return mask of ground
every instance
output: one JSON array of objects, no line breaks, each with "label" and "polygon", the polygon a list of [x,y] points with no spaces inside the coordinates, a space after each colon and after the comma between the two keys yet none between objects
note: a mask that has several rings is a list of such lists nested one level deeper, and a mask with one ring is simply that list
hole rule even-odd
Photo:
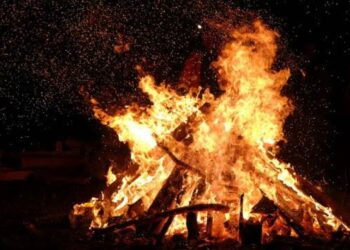
[{"label": "ground", "polygon": [[[91,239],[84,230],[78,229],[72,229],[69,224],[68,215],[73,205],[77,203],[89,200],[91,196],[97,196],[103,187],[103,183],[69,183],[53,183],[49,184],[39,180],[30,180],[25,182],[0,182],[0,194],[1,198],[0,205],[0,249],[58,249],[62,250],[99,249],[126,249],[126,247],[116,246],[111,242],[99,239]],[[189,245],[183,237],[179,237],[166,245],[156,247],[160,249],[195,249]],[[292,244],[279,242],[274,246],[257,247],[247,246],[241,248],[243,249],[300,249],[300,246],[296,246]],[[349,246],[317,245],[305,249],[350,249]],[[227,245],[202,246],[201,249],[232,249],[232,244],[229,248]],[[154,247],[146,246],[129,246],[128,249],[154,249]]]},{"label": "ground", "polygon": [[97,195],[101,189],[101,184],[62,184],[64,183],[49,184],[34,180],[26,182],[10,182],[0,183],[0,193],[1,197],[0,206],[0,249],[89,249],[84,233],[78,230],[71,229],[69,225],[68,215],[73,205],[77,202],[82,202],[90,199],[91,195]]}]

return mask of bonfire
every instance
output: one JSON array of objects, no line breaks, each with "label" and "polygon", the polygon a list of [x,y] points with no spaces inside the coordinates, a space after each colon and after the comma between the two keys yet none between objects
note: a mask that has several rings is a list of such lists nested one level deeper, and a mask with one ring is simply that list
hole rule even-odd
[{"label": "bonfire", "polygon": [[317,193],[321,191],[296,174],[291,165],[280,161],[277,157],[279,142],[284,140],[283,129],[284,121],[294,111],[293,103],[285,96],[281,95],[281,90],[286,84],[290,76],[289,68],[276,70],[274,64],[278,49],[277,42],[279,34],[265,25],[261,20],[257,19],[252,23],[234,27],[216,24],[229,38],[216,59],[211,65],[216,72],[221,93],[216,95],[196,84],[189,85],[185,90],[179,91],[165,82],[157,83],[154,78],[137,67],[140,73],[139,88],[149,99],[149,105],[131,104],[113,114],[106,112],[95,98],[90,99],[94,115],[105,125],[113,129],[121,142],[126,143],[131,151],[130,171],[118,172],[118,162],[112,164],[108,170],[106,187],[99,197],[92,198],[89,202],[75,205],[71,217],[73,224],[81,217],[91,219],[90,229],[96,232],[113,232],[117,237],[127,231],[142,233],[143,238],[151,237],[161,242],[166,236],[185,235],[190,239],[230,239],[241,243],[249,226],[257,224],[261,242],[266,243],[279,236],[294,238],[308,237],[330,240],[338,233],[347,233],[350,229],[330,208],[318,201]]}]

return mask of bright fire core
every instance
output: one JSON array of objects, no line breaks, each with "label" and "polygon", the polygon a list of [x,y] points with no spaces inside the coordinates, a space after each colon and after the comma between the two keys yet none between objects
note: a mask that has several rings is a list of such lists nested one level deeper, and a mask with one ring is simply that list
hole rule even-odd
[{"label": "bright fire core", "polygon": [[[89,208],[92,212],[92,220],[91,227],[106,227],[110,218],[114,217],[126,220],[148,212],[154,200],[168,178],[178,167],[169,154],[165,152],[164,148],[193,169],[183,170],[181,190],[182,194],[171,207],[178,207],[201,203],[219,203],[229,206],[230,210],[226,214],[213,213],[213,234],[218,237],[237,237],[238,224],[240,209],[240,195],[244,193],[243,216],[245,220],[261,220],[261,215],[252,212],[252,208],[265,196],[276,204],[303,227],[304,233],[327,236],[341,227],[347,228],[340,219],[334,216],[331,209],[322,205],[302,191],[295,173],[289,165],[281,162],[275,156],[278,149],[276,143],[283,139],[283,125],[286,118],[293,110],[293,106],[288,98],[280,94],[290,75],[289,68],[277,71],[272,69],[277,50],[276,40],[280,35],[266,27],[261,21],[257,20],[253,24],[227,31],[232,39],[223,48],[218,58],[212,65],[217,72],[220,89],[224,92],[217,98],[207,90],[191,87],[186,94],[180,95],[164,83],[156,84],[152,76],[146,75],[139,80],[139,87],[149,98],[151,105],[143,107],[135,103],[126,107],[113,117],[103,111],[96,100],[91,100],[95,115],[104,124],[115,130],[121,141],[127,143],[131,151],[131,160],[138,170],[130,174],[114,174],[111,166],[107,176],[107,188],[100,198],[93,198],[90,202],[74,206],[75,215],[83,214]],[[176,216],[168,232],[172,234],[186,231],[185,217]],[[141,204],[137,213],[130,213],[130,207],[137,203]],[[207,213],[199,213],[199,222],[204,223]],[[279,226],[283,227],[282,219]]]}]

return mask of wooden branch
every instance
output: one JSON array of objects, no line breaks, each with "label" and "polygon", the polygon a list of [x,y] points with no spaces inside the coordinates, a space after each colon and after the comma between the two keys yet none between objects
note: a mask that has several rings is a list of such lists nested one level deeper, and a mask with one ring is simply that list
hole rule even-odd
[{"label": "wooden branch", "polygon": [[177,158],[170,150],[169,148],[161,144],[158,144],[158,145],[175,163],[179,166],[185,169],[190,170],[201,176],[205,176],[205,174],[200,171],[200,170],[193,167]]},{"label": "wooden branch", "polygon": [[137,219],[126,221],[122,223],[111,225],[110,226],[106,228],[102,228],[94,229],[94,231],[99,232],[106,232],[111,231],[117,229],[121,229],[129,226],[152,222],[159,219],[160,218],[165,218],[177,215],[179,214],[183,214],[191,212],[210,211],[217,211],[222,212],[224,213],[229,211],[229,207],[225,205],[219,204],[198,204],[194,205],[177,208],[163,212],[152,215]]},{"label": "wooden branch", "polygon": [[[183,178],[185,170],[183,168],[179,168],[175,167],[153,201],[147,212],[148,215],[156,214],[157,213],[176,208],[177,198],[182,189],[183,183]],[[160,234],[163,227],[166,222],[166,218],[160,218],[157,220],[155,220],[151,223],[147,223],[143,225],[139,225],[137,229],[140,232],[147,234],[156,235]]]},{"label": "wooden branch", "polygon": [[175,216],[173,215],[174,216],[170,216],[165,223],[162,228],[160,233],[157,236],[157,244],[159,245],[161,244],[164,237],[170,226],[173,221]]}]

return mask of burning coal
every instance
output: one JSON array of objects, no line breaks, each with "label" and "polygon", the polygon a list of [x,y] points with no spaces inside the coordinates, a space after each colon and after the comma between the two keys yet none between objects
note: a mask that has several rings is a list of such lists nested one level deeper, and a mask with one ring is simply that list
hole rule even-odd
[{"label": "burning coal", "polygon": [[[151,104],[145,107],[135,103],[112,115],[106,113],[95,99],[91,99],[94,114],[104,124],[115,130],[121,141],[127,143],[131,151],[132,163],[138,170],[116,175],[113,170],[116,166],[111,166],[107,174],[107,186],[99,198],[92,198],[90,202],[74,206],[74,216],[88,216],[92,217],[91,228],[106,228],[113,224],[123,223],[158,214],[173,209],[185,207],[192,208],[199,204],[212,204],[212,208],[196,210],[198,224],[207,228],[207,233],[214,237],[239,239],[239,226],[242,220],[263,223],[263,234],[268,238],[272,233],[294,237],[301,234],[329,238],[333,232],[350,230],[341,220],[334,215],[331,208],[324,206],[302,190],[301,180],[290,165],[279,161],[276,157],[279,141],[283,140],[283,127],[284,121],[294,108],[290,100],[281,94],[281,90],[287,82],[290,75],[289,68],[277,71],[272,69],[276,55],[278,34],[269,28],[260,20],[256,20],[253,24],[225,30],[231,39],[223,48],[219,56],[212,66],[217,72],[222,95],[215,96],[208,90],[194,85],[188,87],[185,93],[180,94],[165,83],[157,84],[151,75],[145,75],[139,79],[139,87],[148,97]],[[170,213],[166,230],[167,234],[187,233],[189,215]],[[254,212],[254,207],[263,199],[267,199],[277,207],[279,212],[273,212],[276,219],[268,221],[265,215]],[[152,231],[159,233],[164,230],[164,223],[157,222],[157,226],[153,226]],[[220,209],[215,204],[223,205]]]}]

